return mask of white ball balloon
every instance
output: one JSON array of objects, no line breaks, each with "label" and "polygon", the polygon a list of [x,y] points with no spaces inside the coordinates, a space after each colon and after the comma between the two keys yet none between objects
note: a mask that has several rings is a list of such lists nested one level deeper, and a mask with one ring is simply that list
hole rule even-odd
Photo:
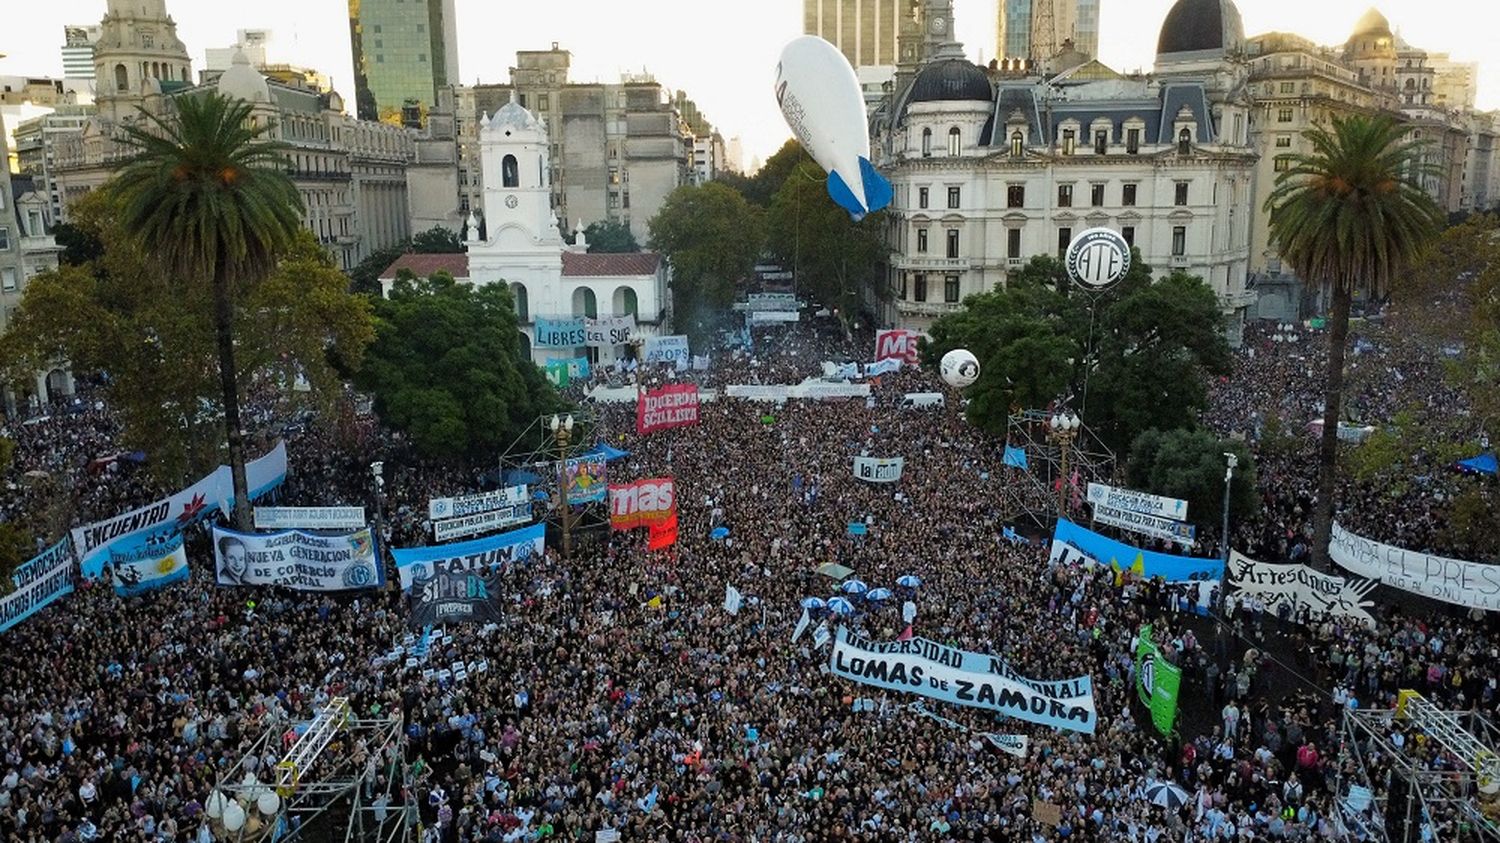
[{"label": "white ball balloon", "polygon": [[227,831],[234,832],[242,828],[247,817],[246,811],[237,802],[231,801],[226,805],[223,813],[222,822]]},{"label": "white ball balloon", "polygon": [[257,800],[257,808],[261,813],[269,816],[277,812],[280,806],[280,797],[274,790],[267,790],[261,793]]},{"label": "white ball balloon", "polygon": [[961,389],[971,385],[976,382],[979,376],[980,367],[977,359],[972,353],[965,349],[955,349],[945,353],[940,362],[940,374],[943,380],[951,386]]},{"label": "white ball balloon", "polygon": [[223,793],[215,791],[210,794],[205,803],[205,812],[208,817],[212,819],[219,819],[223,814],[226,806],[227,800]]}]

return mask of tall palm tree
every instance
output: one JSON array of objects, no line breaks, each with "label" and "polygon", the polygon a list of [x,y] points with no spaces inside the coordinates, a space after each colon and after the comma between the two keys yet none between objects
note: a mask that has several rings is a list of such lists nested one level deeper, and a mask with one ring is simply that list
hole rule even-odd
[{"label": "tall palm tree", "polygon": [[1443,213],[1422,188],[1420,178],[1432,171],[1420,161],[1420,143],[1403,139],[1408,127],[1386,116],[1334,117],[1331,131],[1318,125],[1303,135],[1313,148],[1312,154],[1294,154],[1265,204],[1270,213],[1269,230],[1283,259],[1307,283],[1319,285],[1333,306],[1329,321],[1329,353],[1312,552],[1317,563],[1326,567],[1331,530],[1344,362],[1352,296],[1359,289],[1374,297],[1384,296],[1392,282],[1429,244],[1445,221]]},{"label": "tall palm tree", "polygon": [[284,144],[264,139],[270,124],[252,125],[250,104],[212,93],[174,98],[174,114],[163,116],[148,114],[143,122],[125,126],[126,139],[136,153],[121,166],[109,188],[117,202],[122,225],[174,281],[185,284],[210,284],[226,433],[235,497],[235,522],[240,529],[251,528],[236,372],[234,338],[234,304],[239,288],[264,278],[300,228],[302,202],[286,171]]}]

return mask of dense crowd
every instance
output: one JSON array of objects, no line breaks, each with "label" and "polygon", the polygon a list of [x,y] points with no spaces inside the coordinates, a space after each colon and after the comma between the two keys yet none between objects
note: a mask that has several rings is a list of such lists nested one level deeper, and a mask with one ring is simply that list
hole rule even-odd
[{"label": "dense crowd", "polygon": [[[263,733],[309,718],[334,696],[346,696],[360,716],[401,713],[408,745],[388,811],[415,810],[429,841],[587,840],[609,828],[626,840],[822,840],[1211,841],[1332,839],[1347,756],[1337,754],[1342,706],[1389,707],[1397,689],[1415,687],[1443,706],[1495,713],[1498,651],[1487,619],[1380,611],[1376,629],[1326,620],[1301,624],[1241,609],[1227,659],[1206,644],[1212,626],[1176,603],[1167,588],[1104,568],[1050,567],[1045,547],[1003,541],[1002,444],[976,433],[957,406],[904,410],[903,392],[939,388],[927,373],[910,370],[882,377],[870,401],[705,402],[698,425],[636,437],[633,404],[597,404],[601,436],[629,453],[608,466],[612,480],[673,476],[682,526],[674,548],[649,553],[642,532],[578,535],[570,560],[556,551],[501,575],[504,617],[496,627],[452,626],[427,663],[488,660],[489,670],[446,682],[379,658],[412,631],[399,590],[323,595],[213,586],[206,538],[191,537],[192,580],[125,601],[95,583],[4,634],[0,657],[0,841],[225,839],[204,813],[213,786]],[[838,582],[814,570],[833,561],[875,587],[916,574],[914,634],[1003,658],[1020,674],[1040,681],[1092,676],[1099,725],[1089,736],[934,703],[917,712],[914,698],[835,678],[810,634],[791,642],[804,596],[830,597]],[[394,546],[426,543],[426,499],[480,489],[488,471],[459,476],[420,464],[399,439],[364,420],[350,449],[331,449],[317,430],[290,437],[290,476],[278,496],[288,504],[377,503]],[[36,503],[23,474],[37,470],[78,478],[80,521],[115,514],[158,494],[128,460],[88,472],[116,435],[102,402],[3,432],[21,445],[0,510],[12,515]],[[707,372],[628,374],[699,379],[706,385],[801,382],[827,361],[865,360],[868,336],[855,343],[815,322],[714,357]],[[1230,380],[1216,389],[1211,424],[1247,431],[1271,409],[1300,419],[1315,361],[1253,335]],[[1268,509],[1241,537],[1269,559],[1296,557],[1310,510],[1312,461],[1292,459],[1261,469]],[[1134,692],[1135,634],[1147,622],[1169,658],[1185,668],[1181,740],[1160,738]],[[865,604],[847,623],[876,641],[902,635],[901,600]],[[853,456],[904,456],[901,482],[870,485],[851,476]],[[1423,735],[1402,732],[1400,742],[1425,766],[1452,765]],[[1477,840],[1457,816],[1436,816],[1437,840]],[[981,733],[1026,735],[1024,758],[998,750]],[[1182,788],[1181,806],[1152,804],[1163,783]],[[746,596],[738,614],[722,608],[727,585]],[[377,498],[368,464],[383,460],[386,482]],[[382,771],[368,796],[385,791]]]}]

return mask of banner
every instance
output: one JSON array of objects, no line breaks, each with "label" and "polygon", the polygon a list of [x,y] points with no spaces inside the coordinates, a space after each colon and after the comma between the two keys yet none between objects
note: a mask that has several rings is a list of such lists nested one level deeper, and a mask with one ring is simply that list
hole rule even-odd
[{"label": "banner", "polygon": [[1146,625],[1140,628],[1136,649],[1136,686],[1139,700],[1150,709],[1153,724],[1163,736],[1169,736],[1172,731],[1178,706],[1178,695],[1181,677],[1181,668],[1168,662],[1151,638],[1152,626]]},{"label": "banner", "polygon": [[1058,520],[1052,540],[1070,545],[1090,557],[1117,570],[1128,570],[1136,575],[1150,579],[1160,577],[1169,583],[1217,580],[1222,576],[1224,569],[1222,560],[1216,559],[1175,555],[1139,549],[1101,535],[1064,519]]},{"label": "banner", "polygon": [[254,527],[259,530],[300,529],[331,530],[355,530],[369,523],[363,506],[325,506],[321,507],[255,507],[254,512]]},{"label": "banner", "polygon": [[886,458],[880,458],[864,456],[855,456],[853,460],[853,473],[856,478],[864,481],[882,483],[895,482],[901,478],[904,466],[904,457]]},{"label": "banner", "polygon": [[800,304],[793,293],[749,293],[747,297],[747,309],[751,311],[780,312],[795,312],[799,310]]},{"label": "banner", "polygon": [[593,319],[588,319],[585,326],[586,345],[596,347],[613,347],[629,342],[636,326],[635,316],[627,315]]},{"label": "banner", "polygon": [[567,388],[571,384],[570,367],[570,361],[565,359],[547,359],[544,364],[545,376],[548,382],[554,387],[560,389]]},{"label": "banner", "polygon": [[188,579],[189,571],[182,532],[173,525],[165,525],[159,530],[133,536],[124,541],[113,544],[108,550],[109,560],[106,565],[116,594],[123,597],[133,596],[161,588]]},{"label": "banner", "polygon": [[1090,569],[1099,564],[1098,560],[1067,543],[1054,538],[1051,544],[1049,558],[1049,566],[1065,566],[1081,564]]},{"label": "banner", "polygon": [[607,493],[605,461],[603,455],[590,455],[566,460],[564,473],[567,490],[567,503],[576,504],[603,501]]},{"label": "banner", "polygon": [[731,584],[726,584],[726,588],[725,597],[723,605],[724,610],[731,615],[736,615],[743,604],[743,595]]},{"label": "banner", "polygon": [[823,377],[841,380],[853,380],[861,377],[858,363],[849,362],[838,364],[826,360],[822,365]]},{"label": "banner", "polygon": [[[81,576],[92,579],[102,574],[110,545],[149,532],[158,532],[157,528],[169,523],[179,529],[201,520],[233,500],[233,483],[229,466],[223,464],[201,480],[167,498],[104,521],[72,529],[73,549],[78,556]],[[283,483],[287,472],[286,443],[279,442],[270,452],[246,464],[247,485],[252,501]],[[136,540],[131,546],[137,547],[141,542]]]},{"label": "banner", "polygon": [[449,518],[457,518],[501,509],[529,502],[528,485],[520,484],[482,493],[453,497],[430,498],[429,503],[429,518],[434,520]]},{"label": "banner", "polygon": [[585,345],[586,337],[585,318],[581,316],[557,319],[538,316],[535,320],[534,331],[535,338],[534,347],[576,347]]},{"label": "banner", "polygon": [[610,503],[610,521],[612,530],[626,530],[642,527],[647,527],[664,522],[676,512],[673,478],[654,478],[638,480],[630,484],[610,485],[608,490]]},{"label": "banner", "polygon": [[1194,543],[1196,535],[1196,526],[1184,522],[1149,514],[1118,508],[1101,502],[1092,504],[1094,521],[1139,534],[1180,544],[1187,547]]},{"label": "banner", "polygon": [[678,519],[675,513],[658,523],[648,525],[648,550],[653,551],[666,549],[675,545],[678,535]]},{"label": "banner", "polygon": [[1334,523],[1328,554],[1333,561],[1352,573],[1406,591],[1436,600],[1488,611],[1500,610],[1500,565],[1458,560],[1404,549],[1357,536]]},{"label": "banner", "polygon": [[1354,583],[1336,575],[1325,574],[1303,565],[1264,563],[1249,558],[1232,550],[1227,576],[1228,585],[1237,588],[1239,594],[1252,595],[1261,599],[1271,615],[1279,615],[1280,606],[1287,605],[1291,610],[1291,618],[1296,619],[1300,606],[1307,606],[1311,618],[1316,620],[1328,616],[1353,619],[1372,629],[1376,622],[1364,607],[1373,606],[1373,602],[1362,599],[1379,584],[1373,579]]},{"label": "banner", "polygon": [[511,564],[528,562],[544,553],[545,525],[535,524],[524,528],[465,542],[417,548],[392,549],[402,589],[407,591],[414,583],[430,579],[440,572],[460,573],[485,572]]},{"label": "banner", "polygon": [[1023,448],[1016,446],[1006,445],[1004,450],[1003,461],[1004,465],[1017,468],[1024,470],[1028,470],[1028,460],[1027,455]]},{"label": "banner", "polygon": [[789,312],[781,311],[753,311],[748,314],[748,325],[753,326],[759,326],[800,322],[800,313],[793,311]]},{"label": "banner", "polygon": [[698,424],[699,418],[699,400],[698,387],[693,383],[671,384],[641,392],[638,397],[636,426],[639,436],[660,430]]},{"label": "banner", "polygon": [[1171,498],[1090,482],[1087,491],[1087,500],[1093,505],[1103,504],[1117,509],[1179,521],[1185,520],[1187,511],[1187,503],[1179,499]]},{"label": "banner", "polygon": [[385,581],[372,530],[367,527],[341,535],[316,535],[295,530],[266,533],[244,533],[215,526],[213,533],[217,583],[221,586],[260,585],[279,586],[301,591],[335,591],[381,587]]},{"label": "banner", "polygon": [[532,502],[526,501],[492,510],[435,522],[433,523],[434,541],[442,542],[488,532],[529,521],[532,517]]},{"label": "banner", "polygon": [[833,674],[864,684],[915,694],[956,704],[992,710],[1018,719],[1054,728],[1093,734],[1097,721],[1090,677],[1054,682],[1041,682],[1021,678],[996,657],[956,649],[925,638],[880,643],[867,640],[839,626],[828,664]]},{"label": "banner", "polygon": [[499,573],[484,574],[478,571],[459,571],[439,570],[435,576],[420,582],[411,592],[411,622],[414,626],[429,627],[455,622],[500,623],[502,616],[499,600]]},{"label": "banner", "polygon": [[913,364],[918,363],[918,332],[907,329],[889,329],[877,331],[874,358],[876,362],[894,358]]},{"label": "banner", "polygon": [[875,377],[892,372],[898,371],[902,368],[903,358],[899,357],[892,357],[863,365],[865,377]]},{"label": "banner", "polygon": [[680,363],[685,367],[690,363],[689,343],[687,335],[670,335],[662,336],[655,335],[647,337],[644,347],[644,362],[648,364],[667,362]]},{"label": "banner", "polygon": [[74,590],[74,560],[70,539],[65,537],[60,541],[15,569],[12,575],[13,591],[0,597],[0,632],[4,632]]}]

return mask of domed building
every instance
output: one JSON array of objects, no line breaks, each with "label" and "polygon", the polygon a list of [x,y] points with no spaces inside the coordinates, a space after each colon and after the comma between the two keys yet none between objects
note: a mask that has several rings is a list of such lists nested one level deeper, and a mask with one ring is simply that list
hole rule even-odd
[{"label": "domed building", "polygon": [[938,317],[957,310],[964,297],[1000,286],[1034,255],[1059,255],[1077,232],[1100,225],[1118,230],[1159,274],[1178,269],[1200,276],[1219,294],[1236,336],[1250,299],[1245,290],[1254,155],[1249,143],[1249,101],[1244,84],[1244,38],[1238,11],[1230,0],[1180,0],[1163,22],[1156,75],[1126,77],[1093,60],[1052,72],[1029,65],[987,71],[948,50],[921,68],[877,123],[874,138],[882,169],[890,174],[896,196],[890,209],[890,284],[896,295],[882,321],[923,331]]}]

